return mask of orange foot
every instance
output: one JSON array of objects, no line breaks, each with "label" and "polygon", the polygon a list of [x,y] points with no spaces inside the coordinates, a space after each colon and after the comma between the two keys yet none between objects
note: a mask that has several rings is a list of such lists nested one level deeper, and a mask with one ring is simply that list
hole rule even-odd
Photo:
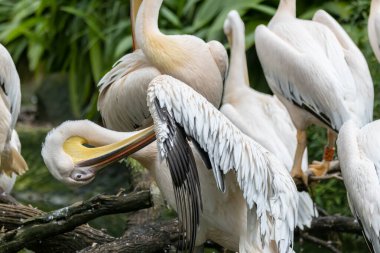
[{"label": "orange foot", "polygon": [[312,172],[313,175],[318,176],[324,176],[327,172],[329,168],[330,164],[330,162],[328,161],[321,161],[323,162],[317,161],[313,161],[313,163],[309,165],[309,171]]}]

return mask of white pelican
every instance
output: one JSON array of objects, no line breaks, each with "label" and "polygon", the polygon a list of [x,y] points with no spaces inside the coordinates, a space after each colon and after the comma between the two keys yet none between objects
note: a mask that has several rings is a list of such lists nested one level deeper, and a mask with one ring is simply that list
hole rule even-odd
[{"label": "white pelican", "polygon": [[[183,83],[169,76],[159,76],[152,81],[148,90],[148,103],[155,122],[160,155],[164,158],[173,154],[173,150],[165,148],[165,144],[176,143],[172,135],[179,132],[170,130],[177,124],[183,126],[186,134],[195,139],[207,153],[214,170],[219,170],[226,175],[225,195],[217,189],[215,181],[210,179],[210,173],[203,164],[200,155],[195,154],[199,173],[202,196],[213,196],[203,200],[203,210],[201,214],[196,245],[206,239],[210,239],[227,248],[244,252],[262,252],[274,247],[273,252],[288,252],[293,239],[293,230],[297,222],[298,195],[294,184],[286,169],[274,156],[243,133],[201,96]],[[46,139],[42,152],[46,164],[51,172],[57,179],[72,184],[83,184],[92,180],[97,170],[106,163],[120,158],[119,152],[124,151],[122,155],[131,154],[130,148],[138,149],[140,141],[145,139],[146,134],[151,141],[154,133],[150,127],[137,134],[112,132],[87,121],[67,122],[50,132]],[[152,144],[132,155],[151,171],[155,177],[158,185],[172,206],[176,205],[167,167],[159,163],[154,157],[157,153],[156,145]],[[86,148],[83,143],[97,146],[112,143],[116,140],[133,135],[127,141],[99,148]],[[182,154],[174,151],[174,160]],[[247,207],[240,202],[247,202],[249,209],[236,207]],[[168,119],[163,123],[162,119]]]},{"label": "white pelican", "polygon": [[[105,125],[111,129],[121,131],[129,131],[149,126],[152,122],[146,103],[146,90],[149,83],[154,77],[162,73],[170,74],[186,82],[212,102],[214,106],[220,107],[223,82],[228,63],[228,57],[224,48],[219,42],[213,41],[206,43],[195,36],[183,35],[168,36],[161,33],[157,26],[159,12],[162,1],[141,0],[131,0],[131,16],[134,45],[136,51],[121,58],[115,65],[110,72],[105,75],[99,83],[100,94],[98,102],[98,108],[102,115]],[[186,212],[190,218],[193,214],[199,218],[198,209],[194,208]],[[193,184],[192,187],[184,187],[190,190],[194,190],[192,196],[199,191],[199,186]],[[189,234],[194,235],[195,227]],[[197,178],[195,174],[191,176],[186,174],[187,176]],[[182,208],[178,206],[179,212]],[[193,199],[196,203],[201,204]]]},{"label": "white pelican", "polygon": [[[278,158],[285,166],[290,171],[291,171],[296,144],[296,130],[286,109],[280,101],[275,97],[256,91],[250,87],[246,61],[245,46],[245,29],[244,24],[237,11],[230,11],[224,24],[224,31],[231,47],[230,60],[228,75],[225,81],[225,89],[223,99],[223,103],[220,111],[226,116],[243,132],[252,138]],[[312,200],[307,192],[299,192],[299,200],[298,225],[302,230],[304,225],[310,226],[312,217],[318,214],[314,207]],[[307,170],[307,152],[303,154],[302,167],[303,171]]]},{"label": "white pelican", "polygon": [[21,176],[28,168],[26,163],[21,155],[15,146],[11,145],[12,134],[15,127],[20,109],[21,100],[20,81],[14,62],[5,47],[0,44],[0,88],[0,110],[1,114],[0,119],[0,173],[3,173],[11,177],[13,172]]},{"label": "white pelican", "polygon": [[176,78],[189,85],[206,98],[215,106],[219,108],[222,99],[223,83],[228,67],[228,58],[227,53],[223,45],[216,41],[205,42],[201,39],[195,36],[189,35],[166,35],[160,32],[158,25],[159,10],[164,0],[131,0],[135,10],[138,10],[136,21],[134,34],[137,47],[141,49],[150,63],[154,66],[163,74],[167,74]]},{"label": "white pelican", "polygon": [[206,43],[197,37],[189,35],[165,35],[160,32],[157,25],[159,12],[162,0],[131,0],[131,20],[135,52],[126,55],[116,62],[112,69],[100,80],[98,85],[100,93],[98,103],[98,109],[101,113],[106,126],[111,129],[121,131],[130,131],[148,126],[152,124],[146,103],[146,90],[150,81],[159,74],[168,74],[188,84],[203,95],[217,107],[220,107],[223,88],[223,82],[228,66],[228,57],[225,49],[218,41],[211,41]]},{"label": "white pelican", "polygon": [[343,125],[339,133],[337,144],[341,170],[344,181],[347,191],[347,197],[349,201],[350,207],[353,214],[362,226],[367,243],[372,252],[380,253],[380,160],[379,150],[380,148],[380,119],[359,128],[353,121],[349,121]]},{"label": "white pelican", "polygon": [[296,0],[281,0],[277,12],[266,28],[263,24],[257,27],[255,34],[257,52],[268,83],[273,92],[285,105],[297,129],[297,146],[291,175],[307,180],[301,169],[302,155],[306,146],[306,128],[311,124],[322,125],[328,129],[328,144],[325,151],[322,163],[315,163],[310,166],[312,171],[316,175],[323,175],[329,167],[329,162],[333,159],[336,135],[343,123],[349,119],[353,119],[360,126],[372,121],[373,95],[373,85],[366,61],[362,54],[346,33],[336,21],[324,11],[318,10],[311,21],[297,19],[295,15],[296,5]]},{"label": "white pelican", "polygon": [[373,50],[378,61],[380,62],[380,1],[378,0],[372,0],[371,3],[370,12],[368,22],[368,33],[369,39],[372,49]]}]

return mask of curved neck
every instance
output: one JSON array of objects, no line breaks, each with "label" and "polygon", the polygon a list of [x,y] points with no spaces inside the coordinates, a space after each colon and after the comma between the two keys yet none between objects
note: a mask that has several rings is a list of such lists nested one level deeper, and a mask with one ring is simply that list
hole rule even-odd
[{"label": "curved neck", "polygon": [[244,24],[236,22],[231,22],[231,34],[228,36],[231,48],[230,55],[230,63],[227,78],[225,82],[225,93],[228,97],[228,94],[232,94],[238,86],[249,86],[249,80],[247,67],[245,47],[245,33]]},{"label": "curved neck", "polygon": [[159,11],[162,4],[163,0],[143,0],[138,12],[135,25],[136,33],[135,32],[137,45],[143,49],[146,48],[151,47],[150,45],[154,37],[161,34],[158,27],[158,23]]},{"label": "curved neck", "polygon": [[370,9],[370,13],[375,13],[379,10],[380,6],[380,0],[372,0],[371,3]]},{"label": "curved neck", "polygon": [[348,164],[359,161],[360,160],[359,155],[360,153],[358,145],[358,139],[357,141],[359,130],[355,125],[353,122],[346,122],[340,130],[338,139],[337,144],[338,142],[338,151],[341,162]]},{"label": "curved neck", "polygon": [[133,51],[139,48],[136,42],[136,30],[135,26],[136,24],[136,19],[138,12],[139,9],[143,0],[130,0],[130,13],[131,27],[132,33],[133,47]]},{"label": "curved neck", "polygon": [[296,15],[296,0],[280,0],[280,3],[278,8],[276,14],[280,13],[285,14],[285,13],[295,17]]}]

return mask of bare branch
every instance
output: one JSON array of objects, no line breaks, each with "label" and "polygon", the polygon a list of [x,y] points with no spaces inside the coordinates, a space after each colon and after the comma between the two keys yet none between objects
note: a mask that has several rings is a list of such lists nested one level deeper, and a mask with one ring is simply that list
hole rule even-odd
[{"label": "bare branch", "polygon": [[112,242],[103,244],[101,245],[95,244],[80,251],[80,253],[110,253],[123,252],[127,253],[142,252],[148,253],[161,252],[164,248],[168,249],[169,245],[175,245],[179,239],[178,219],[162,222],[151,222],[146,224],[135,226],[127,230],[127,231],[123,237],[119,238]]},{"label": "bare branch", "polygon": [[332,252],[337,253],[341,253],[341,251],[337,249],[337,248],[333,246],[331,241],[325,241],[318,238],[310,235],[307,233],[300,233],[300,236],[304,239],[308,241],[312,242],[328,249]]},{"label": "bare branch", "polygon": [[326,231],[334,232],[338,232],[351,233],[359,235],[362,235],[362,230],[357,220],[351,217],[339,216],[325,216],[321,217],[318,217],[313,219],[310,228],[306,229],[306,231],[311,232],[328,232]]},{"label": "bare branch", "polygon": [[[67,232],[71,231],[78,226],[98,217],[110,214],[122,213],[134,211],[152,206],[149,190],[136,193],[132,193],[127,195],[123,194],[116,196],[99,195],[86,201],[74,204],[64,208],[21,221],[20,227],[16,229],[0,234],[0,252],[16,252],[24,247],[28,244],[34,242]],[[0,207],[5,208],[4,205],[0,205]]]}]

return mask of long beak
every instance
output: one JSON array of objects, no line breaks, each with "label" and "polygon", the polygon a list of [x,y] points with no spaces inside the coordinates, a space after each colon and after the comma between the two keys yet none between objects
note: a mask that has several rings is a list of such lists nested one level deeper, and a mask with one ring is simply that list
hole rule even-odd
[{"label": "long beak", "polygon": [[135,27],[136,19],[139,8],[143,0],[130,0],[130,14],[131,24],[132,34],[133,46],[133,50],[139,49],[138,48],[137,44],[136,46],[135,35],[136,34]]},{"label": "long beak", "polygon": [[[134,153],[151,143],[156,139],[153,125],[152,126],[137,132],[130,137],[118,142],[104,146],[94,147],[90,147],[87,141],[81,137],[72,137],[66,140],[63,145],[64,150],[72,159],[75,165],[76,170],[87,169],[91,168],[91,173],[94,175],[88,175],[88,177],[95,176],[96,171],[104,167],[129,155]],[[84,180],[88,178],[78,176],[75,178]],[[78,175],[83,175],[83,173],[79,173]]]}]

